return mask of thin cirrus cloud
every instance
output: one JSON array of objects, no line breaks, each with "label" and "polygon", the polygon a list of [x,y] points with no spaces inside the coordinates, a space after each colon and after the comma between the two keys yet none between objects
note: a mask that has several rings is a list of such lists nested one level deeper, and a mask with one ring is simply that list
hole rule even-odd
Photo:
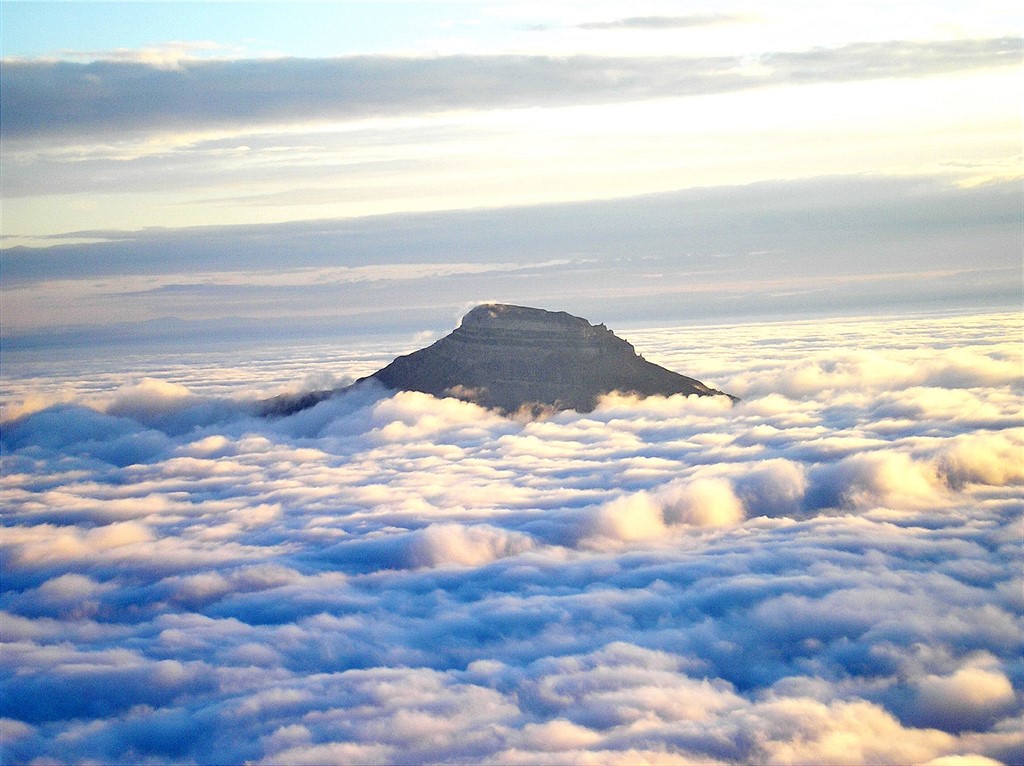
[{"label": "thin cirrus cloud", "polygon": [[106,370],[95,389],[81,389],[83,376],[27,360],[10,372],[3,428],[2,672],[4,760],[281,762],[708,763],[1018,763],[1022,757],[1020,514],[1022,452],[1019,315],[992,314],[639,329],[626,335],[647,357],[743,396],[742,400],[608,396],[592,414],[562,413],[544,421],[512,421],[463,402],[365,388],[285,418],[257,417],[252,399],[331,378],[356,377],[373,358],[326,348],[273,353],[154,358],[149,366]]},{"label": "thin cirrus cloud", "polygon": [[679,29],[698,27],[720,24],[735,23],[745,20],[746,17],[736,14],[709,13],[678,16],[637,16],[605,21],[585,22],[577,25],[578,28],[588,30],[616,30],[621,29],[644,30],[656,30]]},{"label": "thin cirrus cloud", "polygon": [[64,61],[6,60],[0,81],[5,96],[0,115],[3,135],[9,139],[81,134],[338,120],[453,110],[628,102],[665,97],[721,93],[768,86],[919,76],[1017,64],[1020,42],[1015,38],[950,41],[861,43],[830,49],[773,53],[760,57],[756,72],[740,57],[639,57],[464,55],[423,58],[369,56],[316,59],[287,58],[252,60],[183,61],[172,67],[104,60],[84,64]]}]

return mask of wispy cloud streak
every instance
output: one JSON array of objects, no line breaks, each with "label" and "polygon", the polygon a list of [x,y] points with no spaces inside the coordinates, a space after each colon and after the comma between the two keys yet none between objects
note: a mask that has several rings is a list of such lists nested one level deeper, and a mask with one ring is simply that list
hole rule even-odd
[{"label": "wispy cloud streak", "polygon": [[760,57],[758,68],[740,57],[682,58],[498,56],[465,55],[429,58],[370,56],[324,59],[183,61],[172,67],[115,61],[98,61],[84,64],[61,61],[6,60],[0,75],[4,98],[0,113],[0,130],[7,139],[84,134],[124,134],[221,126],[315,122],[452,110],[606,103],[727,92],[772,85],[923,76],[1019,63],[1020,41],[1014,37],[983,40],[867,43],[820,50],[771,53]]},{"label": "wispy cloud streak", "polygon": [[[626,321],[724,316],[756,312],[881,308],[955,299],[983,305],[1007,305],[1017,298],[1014,280],[1021,244],[1015,183],[960,189],[946,183],[908,179],[826,178],[687,191],[626,199],[491,210],[456,211],[253,226],[80,232],[105,241],[37,249],[0,249],[0,266],[6,283],[4,335],[25,344],[76,344],[89,334],[151,343],[154,334],[180,330],[180,321],[201,322],[185,332],[268,336],[282,332],[346,334],[354,329],[446,329],[465,305],[501,294],[507,301]],[[574,284],[571,296],[561,286]]]},{"label": "wispy cloud streak", "polygon": [[675,16],[635,16],[607,21],[599,21],[580,23],[577,28],[589,30],[610,30],[625,29],[656,30],[688,28],[737,22],[745,18],[736,14],[706,13]]}]

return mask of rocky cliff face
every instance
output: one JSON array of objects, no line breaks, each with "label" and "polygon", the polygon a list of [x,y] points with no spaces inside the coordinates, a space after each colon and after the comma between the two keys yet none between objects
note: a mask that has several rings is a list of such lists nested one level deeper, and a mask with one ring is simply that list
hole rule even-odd
[{"label": "rocky cliff face", "polygon": [[593,326],[586,320],[566,313],[500,304],[483,304],[466,314],[459,328],[430,346],[396,360],[370,377],[391,389],[420,391],[441,397],[452,396],[510,413],[523,409],[574,409],[583,413],[593,409],[601,395],[614,391],[634,393],[642,396],[684,394],[713,395],[722,393],[697,381],[648,362],[636,354],[633,347],[602,325]]}]

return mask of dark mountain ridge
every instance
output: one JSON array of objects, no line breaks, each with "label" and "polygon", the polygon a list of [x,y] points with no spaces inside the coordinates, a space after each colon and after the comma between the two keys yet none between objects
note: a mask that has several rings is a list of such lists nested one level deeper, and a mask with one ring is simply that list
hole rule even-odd
[{"label": "dark mountain ridge", "polygon": [[[354,387],[373,380],[390,389],[418,391],[440,397],[456,397],[509,415],[524,410],[534,414],[569,409],[587,413],[595,408],[600,397],[613,391],[640,395],[725,395],[698,381],[642,359],[632,345],[605,327],[567,313],[503,304],[482,304],[469,311],[455,331],[429,346],[396,359],[377,372],[354,383]],[[273,398],[265,403],[267,414],[288,414],[310,406],[344,389]]]}]

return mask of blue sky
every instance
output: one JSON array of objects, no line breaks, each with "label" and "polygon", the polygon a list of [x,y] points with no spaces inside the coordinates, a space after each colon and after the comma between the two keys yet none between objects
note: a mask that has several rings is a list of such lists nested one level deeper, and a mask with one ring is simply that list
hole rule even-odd
[{"label": "blue sky", "polygon": [[1011,32],[1022,23],[1016,3],[984,2],[967,9],[959,2],[905,3],[858,2],[818,12],[812,3],[788,2],[757,4],[732,1],[710,5],[698,2],[587,3],[435,2],[128,2],[68,2],[40,0],[9,0],[3,4],[3,56],[57,56],[70,52],[98,54],[119,49],[138,49],[170,42],[211,42],[255,56],[271,52],[283,55],[313,57],[423,49],[449,38],[451,44],[491,46],[501,49],[532,39],[536,45],[541,32],[588,25],[613,24],[622,19],[684,18],[739,17],[769,21],[790,38],[830,45],[840,40],[898,37],[915,39],[930,35],[984,37]]},{"label": "blue sky", "polygon": [[449,27],[453,20],[470,12],[475,36],[488,33],[485,16],[478,16],[461,3],[353,3],[120,2],[37,2],[17,0],[3,3],[3,55],[16,57],[57,56],[77,52],[95,55],[120,49],[140,49],[173,41],[212,42],[224,47],[219,52],[243,52],[253,56],[269,53],[293,56],[320,57],[412,48]]}]

